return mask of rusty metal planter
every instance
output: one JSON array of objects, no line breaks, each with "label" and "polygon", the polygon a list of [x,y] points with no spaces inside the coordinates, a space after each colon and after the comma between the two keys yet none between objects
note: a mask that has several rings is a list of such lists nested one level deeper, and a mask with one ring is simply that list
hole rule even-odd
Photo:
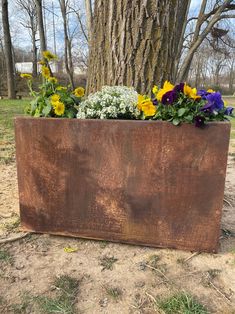
[{"label": "rusty metal planter", "polygon": [[160,247],[168,247],[198,251],[217,252],[218,245],[225,179],[230,128],[230,124],[226,122],[211,123],[203,129],[187,124],[176,127],[167,122],[152,121],[104,120],[86,120],[43,118],[28,118],[18,117],[15,121],[16,145],[20,206],[21,224],[24,230],[99,239]]}]

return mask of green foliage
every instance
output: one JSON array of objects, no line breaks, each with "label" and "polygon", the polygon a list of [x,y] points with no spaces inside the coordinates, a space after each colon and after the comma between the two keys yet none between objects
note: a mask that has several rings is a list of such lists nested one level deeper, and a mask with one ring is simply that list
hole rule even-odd
[{"label": "green foliage", "polygon": [[185,293],[180,293],[157,303],[158,308],[164,311],[165,314],[208,314],[208,312],[205,307],[198,302],[191,296]]},{"label": "green foliage", "polygon": [[78,280],[67,275],[64,275],[59,277],[55,279],[54,285],[57,289],[58,292],[56,297],[55,298],[51,298],[46,296],[40,296],[36,297],[36,300],[42,313],[46,313],[49,314],[53,313],[70,314],[75,314],[75,307],[74,305],[79,285],[79,281]]},{"label": "green foliage", "polygon": [[113,270],[113,264],[119,259],[117,259],[113,257],[103,256],[105,257],[102,257],[100,261],[100,265],[103,267],[102,270],[102,271],[105,270]]},{"label": "green foliage", "polygon": [[12,264],[13,262],[13,258],[9,252],[5,250],[0,250],[0,263],[3,262]]}]

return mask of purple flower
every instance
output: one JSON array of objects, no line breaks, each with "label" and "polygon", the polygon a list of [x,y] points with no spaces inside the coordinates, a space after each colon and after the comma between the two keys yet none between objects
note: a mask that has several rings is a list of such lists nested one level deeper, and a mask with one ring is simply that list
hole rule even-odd
[{"label": "purple flower", "polygon": [[183,93],[185,83],[181,83],[176,85],[175,86],[173,90],[178,93],[180,92]]},{"label": "purple flower", "polygon": [[162,103],[165,105],[169,105],[173,103],[177,98],[177,94],[176,91],[172,90],[173,91],[169,91],[164,94],[162,98]]},{"label": "purple flower", "polygon": [[195,119],[195,126],[198,127],[203,127],[204,125],[205,117],[198,115],[200,116],[196,116]]},{"label": "purple flower", "polygon": [[212,93],[205,96],[205,98],[207,101],[207,103],[203,106],[202,111],[208,112],[212,113],[214,111],[218,111],[224,108],[224,103],[222,99],[221,94],[218,92],[214,92],[216,93]]},{"label": "purple flower", "polygon": [[230,114],[231,116],[234,109],[233,107],[226,107],[226,109],[224,113],[224,114],[229,116]]},{"label": "purple flower", "polygon": [[197,94],[203,98],[201,99],[206,99],[206,97],[209,93],[205,90],[201,89],[203,90],[198,90]]},{"label": "purple flower", "polygon": [[159,105],[158,104],[158,103],[157,99],[153,99],[152,101],[155,106]]}]

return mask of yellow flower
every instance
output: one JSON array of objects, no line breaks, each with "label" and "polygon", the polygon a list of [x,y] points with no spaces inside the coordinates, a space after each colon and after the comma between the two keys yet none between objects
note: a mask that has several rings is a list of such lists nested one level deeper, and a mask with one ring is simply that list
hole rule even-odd
[{"label": "yellow flower", "polygon": [[32,79],[32,75],[30,74],[23,73],[19,75],[22,77],[20,78],[31,79]]},{"label": "yellow flower", "polygon": [[43,53],[42,53],[44,58],[49,61],[57,59],[57,56],[49,51],[47,50],[48,51],[43,51]]},{"label": "yellow flower", "polygon": [[85,89],[82,87],[77,87],[74,91],[74,95],[77,97],[83,97],[85,93]]},{"label": "yellow flower", "polygon": [[67,87],[62,86],[58,86],[57,85],[56,90],[61,91],[66,91],[67,89]]},{"label": "yellow flower", "polygon": [[207,92],[209,93],[213,93],[216,92],[212,89],[208,89]]},{"label": "yellow flower", "polygon": [[65,105],[60,101],[56,101],[58,102],[53,103],[54,110],[56,115],[60,116],[64,114],[65,109]]},{"label": "yellow flower", "polygon": [[56,84],[58,81],[58,79],[54,77],[49,77],[48,80],[50,83]]},{"label": "yellow flower", "polygon": [[192,88],[188,85],[185,82],[184,87],[184,94],[189,97],[195,100],[202,99],[200,98],[202,97],[197,95],[197,90],[196,88]]},{"label": "yellow flower", "polygon": [[158,90],[158,86],[154,85],[152,89],[153,94],[156,95],[157,94],[159,89]]},{"label": "yellow flower", "polygon": [[44,66],[42,66],[42,76],[47,79],[49,79],[50,75],[50,71],[48,67]]},{"label": "yellow flower", "polygon": [[156,111],[156,107],[153,104],[151,100],[151,99],[146,96],[140,95],[138,95],[138,102],[137,106],[139,110],[140,110],[144,113],[145,117],[149,117],[155,115]]},{"label": "yellow flower", "polygon": [[173,90],[174,87],[175,86],[168,81],[165,81],[162,89],[159,90],[156,96],[157,100],[161,102],[162,100],[163,95],[169,91]]},{"label": "yellow flower", "polygon": [[54,104],[58,102],[59,100],[60,102],[60,95],[56,94],[53,94],[50,99],[53,106],[54,106]]}]

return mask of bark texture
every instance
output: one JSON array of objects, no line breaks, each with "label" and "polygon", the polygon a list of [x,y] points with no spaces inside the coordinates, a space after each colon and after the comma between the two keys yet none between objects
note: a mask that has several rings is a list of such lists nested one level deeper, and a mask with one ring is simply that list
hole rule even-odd
[{"label": "bark texture", "polygon": [[2,19],[4,38],[4,48],[6,63],[7,77],[8,97],[9,99],[13,99],[16,98],[15,84],[14,69],[13,59],[12,46],[10,31],[9,21],[8,12],[8,1],[6,0],[2,0]]},{"label": "bark texture", "polygon": [[[89,64],[87,92],[93,92],[99,89],[104,85],[122,85],[133,86],[140,92],[145,92],[150,91],[153,84],[161,84],[165,79],[174,79],[175,58],[177,55],[179,36],[176,34],[181,34],[184,27],[184,21],[186,17],[189,1],[171,0],[96,0],[92,25],[91,49],[89,59]],[[179,15],[183,20],[182,22],[177,21]]]}]

